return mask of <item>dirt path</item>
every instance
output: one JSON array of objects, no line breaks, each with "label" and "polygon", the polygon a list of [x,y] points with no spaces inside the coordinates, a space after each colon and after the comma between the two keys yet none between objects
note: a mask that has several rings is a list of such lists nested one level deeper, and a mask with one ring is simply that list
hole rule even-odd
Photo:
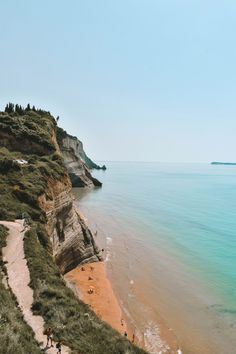
[{"label": "dirt path", "polygon": [[[30,275],[24,253],[24,243],[23,220],[17,220],[14,222],[0,221],[0,223],[9,229],[9,233],[7,239],[7,246],[3,250],[3,258],[7,263],[8,283],[16,297],[25,319],[28,324],[34,331],[36,340],[38,341],[46,353],[53,354],[57,352],[57,348],[46,348],[46,337],[43,333],[44,327],[44,321],[42,317],[33,315],[31,308],[33,301],[33,290],[29,287],[30,279]],[[71,353],[68,347],[62,347],[62,354]]]}]

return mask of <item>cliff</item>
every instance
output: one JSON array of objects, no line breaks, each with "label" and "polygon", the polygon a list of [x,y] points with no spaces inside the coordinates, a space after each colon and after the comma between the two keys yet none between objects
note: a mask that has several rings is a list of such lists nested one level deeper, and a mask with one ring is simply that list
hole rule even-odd
[{"label": "cliff", "polygon": [[[93,261],[98,261],[100,257],[98,248],[95,243],[91,232],[79,215],[73,203],[72,186],[69,176],[73,165],[73,171],[78,174],[81,182],[80,187],[98,183],[91,175],[86,165],[77,155],[76,145],[78,141],[67,138],[64,141],[65,147],[61,153],[57,142],[56,135],[57,126],[54,118],[47,112],[41,112],[25,111],[23,114],[0,112],[0,170],[4,175],[0,184],[0,190],[2,199],[0,209],[0,219],[15,219],[25,213],[34,221],[39,221],[45,225],[48,236],[51,241],[53,257],[63,274],[80,264]],[[72,158],[76,159],[76,164],[70,164]],[[68,175],[66,167],[70,170]],[[20,161],[24,161],[23,165]]]},{"label": "cliff", "polygon": [[73,187],[83,187],[100,186],[103,184],[92,176],[89,170],[92,166],[96,166],[96,168],[101,168],[91,161],[87,156],[84,151],[82,142],[76,138],[66,133],[63,129],[58,127],[57,130],[57,140],[59,144],[61,152],[71,180]]},{"label": "cliff", "polygon": [[100,169],[105,168],[105,166],[101,167],[94,163],[86,154],[83,148],[82,142],[76,137],[70,135],[65,131],[63,129],[58,127],[57,130],[57,140],[59,144],[61,152],[71,180],[73,187],[97,186],[101,186],[103,184],[90,174],[90,169]]},{"label": "cliff", "polygon": [[81,218],[73,202],[73,198],[71,192],[71,183],[67,175],[63,180],[54,182],[56,181],[49,179],[47,182],[47,190],[39,198],[40,207],[45,213],[47,218],[46,229],[51,241],[55,260],[59,267],[62,273],[65,273],[74,268],[79,264],[98,261],[100,259],[99,250],[95,243],[91,232]]},{"label": "cliff", "polygon": [[[67,287],[62,274],[81,264],[100,260],[100,255],[92,234],[79,214],[73,203],[72,184],[59,147],[56,134],[57,124],[54,118],[48,112],[32,108],[28,105],[26,109],[9,104],[4,112],[0,112],[0,220],[7,220],[23,219],[28,225],[23,237],[22,229],[18,229],[18,240],[24,248],[24,268],[29,270],[30,276],[29,285],[33,291],[32,302],[27,300],[27,312],[32,310],[33,314],[42,317],[45,329],[52,326],[55,341],[61,340],[66,347],[74,353],[87,354],[115,354],[119,353],[144,354],[146,352],[134,345],[98,317],[89,306],[82,301]],[[38,353],[41,345],[35,341],[33,330],[24,321],[22,309],[17,302],[20,298],[15,296],[7,286],[7,268],[2,258],[2,247],[6,245],[7,231],[0,228],[0,302],[6,306],[0,306],[0,317],[9,330],[2,332],[0,353],[6,353],[13,338],[17,339],[14,343],[12,352],[16,352],[20,347],[20,353]],[[15,268],[14,280],[21,281],[22,275],[22,269]],[[14,234],[12,247],[18,248]],[[67,139],[68,144],[74,144],[74,140]],[[19,255],[17,248],[17,260]],[[40,332],[44,332],[41,326]]]}]

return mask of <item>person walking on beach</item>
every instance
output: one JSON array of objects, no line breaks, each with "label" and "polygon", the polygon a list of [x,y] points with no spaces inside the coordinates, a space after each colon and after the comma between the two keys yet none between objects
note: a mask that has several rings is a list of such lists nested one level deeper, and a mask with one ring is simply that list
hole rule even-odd
[{"label": "person walking on beach", "polygon": [[53,332],[51,327],[50,327],[46,330],[47,342],[46,346],[48,347],[50,342],[51,342],[51,347],[53,347],[52,340],[53,342]]},{"label": "person walking on beach", "polygon": [[57,350],[57,354],[61,354],[61,344],[62,344],[60,340],[56,345]]}]

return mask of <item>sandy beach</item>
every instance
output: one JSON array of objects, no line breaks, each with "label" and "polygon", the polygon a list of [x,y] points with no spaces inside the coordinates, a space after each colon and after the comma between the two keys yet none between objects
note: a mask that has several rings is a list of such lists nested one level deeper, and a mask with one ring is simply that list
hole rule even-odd
[{"label": "sandy beach", "polygon": [[[100,248],[105,250],[104,255],[105,263],[95,263],[94,275],[99,270],[99,275],[95,278],[96,286],[101,296],[97,296],[97,294],[93,297],[87,293],[90,285],[93,285],[92,281],[88,281],[89,269],[84,272],[81,271],[81,267],[74,270],[67,274],[74,289],[77,293],[84,301],[92,306],[94,310],[101,318],[109,323],[120,332],[124,333],[124,327],[121,327],[119,319],[122,317],[128,326],[128,330],[129,340],[135,333],[135,344],[147,350],[151,353],[174,354],[179,353],[179,344],[175,333],[165,320],[156,309],[158,300],[156,293],[151,293],[152,287],[148,281],[153,273],[147,273],[146,266],[149,262],[140,262],[140,245],[131,238],[134,234],[127,223],[127,232],[123,233],[121,229],[114,223],[108,223],[104,215],[100,215],[96,209],[96,213],[90,213],[90,209],[84,208],[80,203],[79,214],[83,218],[96,237],[96,241]],[[113,302],[113,298],[118,307],[115,315],[112,313],[114,307],[107,309],[105,305],[107,300]],[[81,199],[81,190],[74,190],[77,201]],[[106,295],[111,293],[111,301],[104,298],[103,289]],[[129,263],[135,255],[136,262],[133,268],[134,263]],[[110,291],[105,290],[108,282]],[[84,265],[85,269],[89,268],[89,265]],[[162,290],[159,287],[158,294]],[[128,251],[131,256],[127,256]],[[102,268],[102,275],[100,271]]]},{"label": "sandy beach", "polygon": [[132,329],[127,324],[125,320],[120,306],[107,276],[104,262],[97,262],[84,265],[74,269],[65,275],[65,279],[70,286],[85,303],[89,305],[100,318],[110,324],[115,329],[119,331],[123,336],[126,331],[128,337],[131,341],[133,336]]}]

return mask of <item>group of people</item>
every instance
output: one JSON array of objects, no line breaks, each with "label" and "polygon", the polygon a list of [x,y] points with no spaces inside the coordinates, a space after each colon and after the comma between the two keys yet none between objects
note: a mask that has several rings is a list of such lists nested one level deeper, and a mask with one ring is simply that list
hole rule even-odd
[{"label": "group of people", "polygon": [[[47,338],[47,342],[46,346],[47,348],[50,347],[54,347],[53,344],[53,331],[51,327],[49,327],[46,331],[45,333]],[[59,340],[56,344],[57,354],[61,354],[62,352],[61,353],[62,347],[62,342],[60,341]]]},{"label": "group of people", "polygon": [[[132,343],[136,342],[135,341],[135,334],[133,334],[132,337]],[[128,334],[125,330],[124,335],[127,339],[128,338]]]}]

